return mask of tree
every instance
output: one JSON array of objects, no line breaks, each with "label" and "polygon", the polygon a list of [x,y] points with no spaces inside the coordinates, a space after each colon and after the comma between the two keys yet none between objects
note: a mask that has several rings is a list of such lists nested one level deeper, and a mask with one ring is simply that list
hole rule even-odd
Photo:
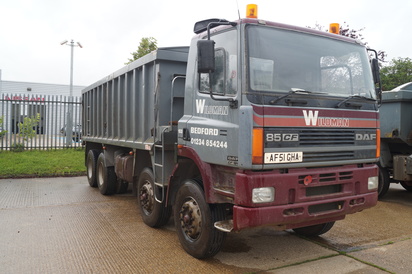
[{"label": "tree", "polygon": [[[18,122],[20,136],[21,136],[23,140],[27,143],[30,140],[36,136],[36,128],[39,123],[40,119],[40,114],[38,113],[34,116],[28,117],[24,117],[23,122]],[[16,152],[20,152],[24,150],[24,143],[19,142],[12,145],[11,149]]]},{"label": "tree", "polygon": [[0,116],[0,139],[8,132],[5,130],[3,130],[3,123],[4,117],[2,116]]},{"label": "tree", "polygon": [[[348,23],[344,21],[344,25],[340,25],[340,29],[339,34],[343,36],[349,37],[353,39],[358,39],[362,44],[368,48],[369,48],[368,43],[364,41],[364,38],[362,32],[365,28],[357,29],[350,28]],[[387,55],[385,51],[381,50],[377,51],[379,61],[384,62]],[[315,28],[314,26],[313,29],[315,29],[328,32],[330,30],[329,29],[319,24],[315,24]],[[312,28],[312,27],[307,26],[309,27],[307,28]]]},{"label": "tree", "polygon": [[383,67],[380,71],[383,90],[390,90],[398,86],[408,82],[412,82],[412,58],[395,58],[390,61],[389,65]]},{"label": "tree", "polygon": [[23,122],[22,124],[20,121],[19,126],[19,130],[20,134],[23,138],[23,140],[27,142],[30,138],[31,139],[36,136],[36,132],[35,128],[36,128],[40,120],[40,114],[38,113],[37,112],[36,116],[28,117],[24,117]]},{"label": "tree", "polygon": [[129,58],[127,63],[125,63],[126,65],[153,51],[157,49],[157,41],[155,38],[151,37],[145,37],[141,39],[138,49],[137,50],[137,51],[130,53],[132,54],[132,58]]}]

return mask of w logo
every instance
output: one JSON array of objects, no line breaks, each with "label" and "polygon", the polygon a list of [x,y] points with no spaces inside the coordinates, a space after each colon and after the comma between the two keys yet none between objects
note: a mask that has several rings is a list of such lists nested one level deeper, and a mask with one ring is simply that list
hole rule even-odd
[{"label": "w logo", "polygon": [[309,110],[310,111],[303,110],[304,120],[305,118],[305,124],[308,126],[316,126],[317,122],[318,116],[319,111],[315,111]]},{"label": "w logo", "polygon": [[202,114],[204,113],[205,101],[204,99],[200,100],[202,99],[196,99],[196,112]]}]

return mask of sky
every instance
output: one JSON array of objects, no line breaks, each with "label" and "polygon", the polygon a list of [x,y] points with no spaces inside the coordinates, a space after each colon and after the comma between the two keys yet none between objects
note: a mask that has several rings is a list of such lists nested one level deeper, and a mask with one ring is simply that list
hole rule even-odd
[{"label": "sky", "polygon": [[70,84],[70,70],[71,50],[69,46],[59,44],[65,40],[79,42],[83,47],[74,47],[73,85],[87,86],[103,78],[124,66],[132,52],[136,51],[142,37],[155,37],[159,47],[188,46],[194,34],[193,27],[195,22],[210,18],[222,18],[232,21],[245,16],[246,4],[258,4],[258,18],[266,20],[305,27],[319,24],[326,27],[331,23],[347,24],[353,29],[362,29],[364,39],[372,49],[387,51],[387,62],[395,58],[412,58],[412,37],[410,29],[412,25],[412,0],[348,0],[344,1],[302,0],[279,1],[273,0],[151,0],[119,0],[113,1],[97,0],[0,0],[0,59],[1,81],[11,81],[62,84]]}]

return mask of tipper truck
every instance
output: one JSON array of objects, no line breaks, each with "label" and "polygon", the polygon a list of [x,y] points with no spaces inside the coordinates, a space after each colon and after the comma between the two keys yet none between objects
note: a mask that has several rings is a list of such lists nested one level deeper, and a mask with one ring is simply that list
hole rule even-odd
[{"label": "tipper truck", "polygon": [[382,93],[382,104],[380,108],[381,146],[380,170],[379,193],[379,197],[383,197],[386,193],[391,183],[399,183],[408,191],[412,191],[412,123],[411,119],[412,115],[412,83],[408,83],[390,91],[386,91]]},{"label": "tipper truck", "polygon": [[227,233],[254,227],[269,226],[282,230],[291,229],[303,235],[320,235],[330,230],[335,221],[344,219],[346,214],[355,213],[374,206],[377,202],[379,137],[377,100],[379,93],[376,88],[379,72],[376,58],[370,58],[367,49],[359,42],[341,35],[262,20],[251,11],[252,16],[234,21],[210,19],[197,22],[194,27],[195,35],[189,47],[160,48],[84,89],[82,93],[83,119],[83,141],[85,145],[87,176],[90,186],[97,187],[104,195],[125,191],[129,184],[137,198],[142,219],[149,227],[159,227],[166,224],[172,215],[180,243],[186,252],[197,258],[213,257],[220,249]]}]

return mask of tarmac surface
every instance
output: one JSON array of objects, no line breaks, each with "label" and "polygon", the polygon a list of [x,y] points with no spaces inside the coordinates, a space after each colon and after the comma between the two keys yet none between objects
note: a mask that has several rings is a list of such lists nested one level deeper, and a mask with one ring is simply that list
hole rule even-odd
[{"label": "tarmac surface", "polygon": [[374,208],[347,216],[345,220],[340,221],[327,233],[319,237],[309,238],[302,238],[290,231],[276,231],[268,227],[243,231],[229,234],[221,251],[213,258],[205,260],[197,260],[189,255],[181,248],[172,222],[160,229],[154,229],[147,226],[141,220],[135,197],[130,193],[111,196],[102,196],[97,189],[89,187],[86,177],[62,178],[6,179],[0,180],[0,273],[318,273],[412,273],[412,261],[409,256],[412,246],[412,194],[397,185],[392,185],[387,195]]}]

